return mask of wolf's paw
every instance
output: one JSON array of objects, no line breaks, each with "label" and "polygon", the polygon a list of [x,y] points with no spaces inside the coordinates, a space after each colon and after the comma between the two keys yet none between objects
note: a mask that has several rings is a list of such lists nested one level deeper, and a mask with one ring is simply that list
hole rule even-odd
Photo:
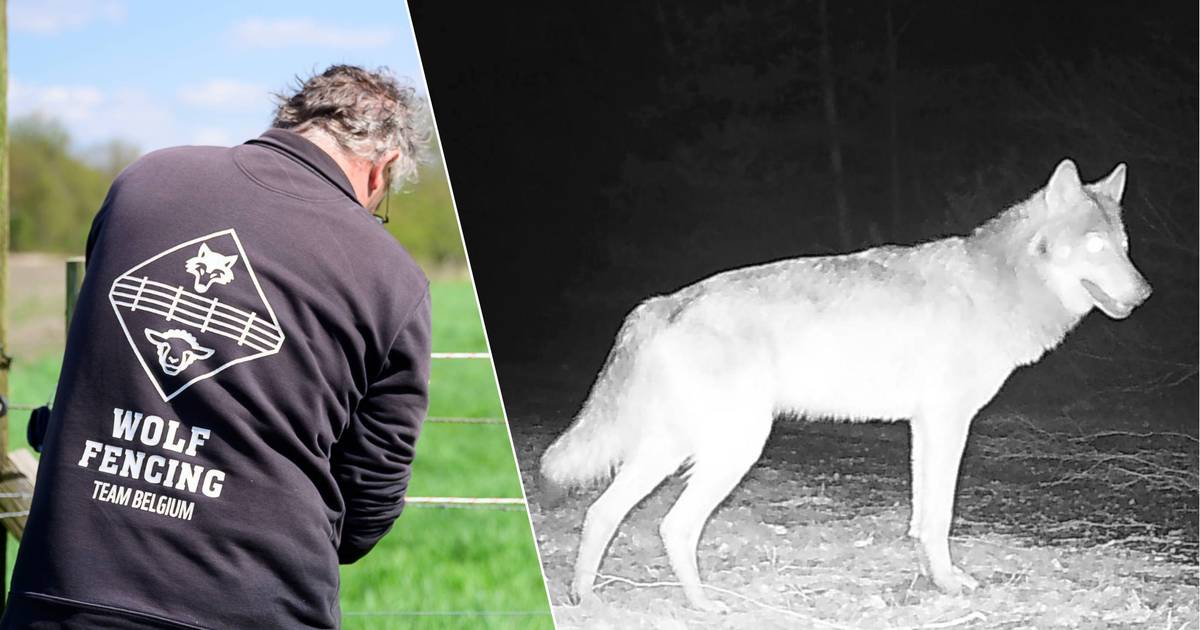
[{"label": "wolf's paw", "polygon": [[964,583],[964,588],[968,591],[974,591],[980,587],[980,583],[969,573],[957,566],[953,566],[954,574]]},{"label": "wolf's paw", "polygon": [[568,592],[567,597],[568,603],[573,606],[586,607],[592,607],[600,604],[600,600],[598,596],[592,588],[583,588],[573,585]]},{"label": "wolf's paw", "polygon": [[949,594],[961,594],[976,590],[979,586],[979,582],[969,574],[956,566],[952,566],[952,571],[947,574],[933,576],[933,581],[940,590]]},{"label": "wolf's paw", "polygon": [[694,607],[705,613],[722,615],[730,613],[730,609],[727,605],[720,601],[712,599],[702,593],[686,593],[689,603]]}]

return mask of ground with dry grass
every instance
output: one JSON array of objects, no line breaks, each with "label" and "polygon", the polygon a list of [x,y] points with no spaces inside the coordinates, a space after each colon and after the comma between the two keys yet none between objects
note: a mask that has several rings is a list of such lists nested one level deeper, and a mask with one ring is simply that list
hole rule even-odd
[{"label": "ground with dry grass", "polygon": [[[598,583],[599,605],[571,607],[566,594],[584,511],[600,490],[583,491],[554,506],[545,505],[536,471],[537,456],[560,431],[576,405],[561,383],[531,382],[511,384],[509,414],[558,627],[601,628],[1109,628],[1197,628],[1196,444],[1194,418],[1182,418],[1179,401],[1137,401],[1138,416],[1115,410],[1110,401],[1028,414],[991,406],[976,420],[960,478],[952,549],[958,561],[984,584],[981,590],[966,596],[944,596],[917,574],[916,550],[907,539],[909,477],[907,425],[778,422],[762,458],[708,522],[699,551],[702,578],[734,612],[724,616],[708,616],[687,607],[657,535],[657,524],[683,486],[679,479],[669,480],[635,509],[621,527],[607,553]],[[1164,425],[1181,425],[1191,431],[1161,430]],[[1174,414],[1176,423],[1164,422],[1164,414]]]},{"label": "ground with dry grass", "polygon": [[64,256],[34,253],[10,254],[8,269],[10,287],[7,308],[10,327],[8,332],[9,354],[21,359],[33,360],[49,352],[58,351],[64,344],[65,299],[66,287]]}]

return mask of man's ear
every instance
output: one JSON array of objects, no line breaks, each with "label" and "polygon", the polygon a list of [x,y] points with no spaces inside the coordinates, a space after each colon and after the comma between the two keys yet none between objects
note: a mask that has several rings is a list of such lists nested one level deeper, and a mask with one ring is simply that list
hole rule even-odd
[{"label": "man's ear", "polygon": [[381,187],[386,188],[390,186],[390,172],[399,156],[399,151],[392,151],[385,155],[382,159],[377,162],[373,163],[369,174],[368,185],[368,194],[372,194]]}]

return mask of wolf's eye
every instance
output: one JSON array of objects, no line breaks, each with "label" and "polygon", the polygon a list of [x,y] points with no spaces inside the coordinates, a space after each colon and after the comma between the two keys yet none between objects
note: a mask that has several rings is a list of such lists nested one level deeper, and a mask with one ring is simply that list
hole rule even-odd
[{"label": "wolf's eye", "polygon": [[1085,245],[1086,249],[1089,253],[1097,253],[1103,250],[1107,245],[1107,240],[1102,236],[1096,233],[1089,233],[1086,237]]}]

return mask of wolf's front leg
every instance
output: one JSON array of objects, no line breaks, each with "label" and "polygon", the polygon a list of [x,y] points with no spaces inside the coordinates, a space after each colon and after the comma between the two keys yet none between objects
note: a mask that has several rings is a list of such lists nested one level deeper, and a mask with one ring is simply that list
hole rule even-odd
[{"label": "wolf's front leg", "polygon": [[[910,422],[910,434],[911,490],[911,504],[910,525],[907,535],[915,540],[919,540],[922,523],[924,504],[925,439],[916,429],[919,422],[915,419]],[[926,573],[924,567],[921,573]]]},{"label": "wolf's front leg", "polygon": [[958,473],[971,419],[971,414],[940,412],[922,414],[912,419],[913,457],[913,515],[909,535],[917,538],[922,571],[942,590],[950,594],[977,589],[979,583],[971,576],[953,564],[949,553],[948,538],[952,517]]}]

